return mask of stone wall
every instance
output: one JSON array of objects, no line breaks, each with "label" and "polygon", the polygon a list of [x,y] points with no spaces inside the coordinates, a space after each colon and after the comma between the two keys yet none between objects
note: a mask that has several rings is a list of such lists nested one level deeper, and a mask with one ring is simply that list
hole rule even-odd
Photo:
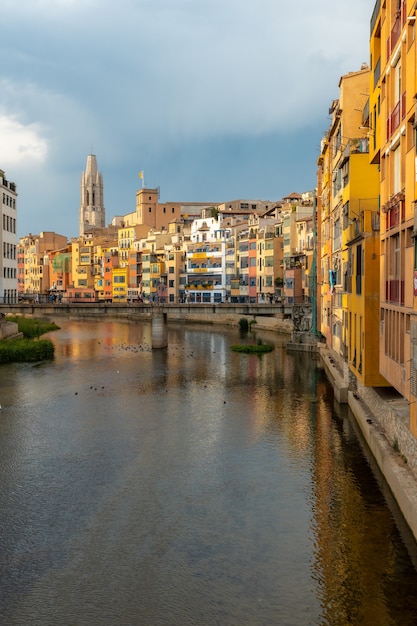
[{"label": "stone wall", "polygon": [[196,309],[192,310],[172,311],[168,312],[168,322],[172,322],[177,321],[183,323],[200,323],[214,325],[225,325],[238,327],[240,318],[247,318],[249,322],[256,321],[256,323],[251,330],[271,330],[279,333],[292,334],[293,326],[291,319],[285,319],[281,316],[261,316],[237,314],[235,313],[222,312],[217,309],[214,314],[212,310]]},{"label": "stone wall", "polygon": [[410,469],[417,478],[417,440],[411,433],[409,429],[409,407],[408,402],[391,388],[383,388],[377,389],[363,386],[350,370],[347,363],[341,360],[334,352],[325,347],[320,350],[321,361],[324,365],[328,376],[334,387],[336,400],[341,403],[349,403],[349,391],[351,391],[356,399],[362,403],[364,410],[368,415],[380,428],[389,445],[398,452],[407,463]]},{"label": "stone wall", "polygon": [[17,337],[19,336],[18,325],[17,323],[8,321],[3,318],[0,318],[0,340],[5,339]]},{"label": "stone wall", "polygon": [[399,398],[387,398],[386,395],[372,388],[362,386],[358,382],[357,394],[364,402],[374,418],[382,428],[388,441],[393,448],[397,449],[417,478],[417,440],[409,430],[408,417],[409,410],[408,403],[405,399]]}]

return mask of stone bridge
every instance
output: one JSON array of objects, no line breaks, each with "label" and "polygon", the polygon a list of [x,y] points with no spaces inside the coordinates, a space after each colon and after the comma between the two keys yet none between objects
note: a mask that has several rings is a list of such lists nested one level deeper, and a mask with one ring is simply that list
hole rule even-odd
[{"label": "stone bridge", "polygon": [[154,309],[161,310],[172,318],[183,317],[184,315],[197,313],[201,316],[224,315],[232,314],[237,315],[273,316],[280,315],[291,319],[293,309],[293,305],[289,303],[247,304],[239,303],[234,304],[186,303],[182,304],[168,303],[110,303],[100,302],[60,303],[56,302],[40,303],[17,302],[19,303],[0,303],[0,313],[9,313],[27,315],[36,314],[65,315],[69,314],[83,316],[110,314],[123,317],[134,315],[151,316]]},{"label": "stone bridge", "polygon": [[[234,303],[211,304],[207,303],[132,303],[112,303],[96,302],[74,303],[61,302],[35,303],[18,302],[0,304],[0,314],[14,314],[28,316],[42,316],[86,318],[105,317],[129,319],[135,321],[151,321],[159,338],[155,343],[164,343],[163,335],[167,320],[185,323],[194,323],[233,325],[237,325],[240,318],[248,316],[256,321],[257,328],[292,334],[296,336],[305,334],[311,327],[311,304],[273,303],[252,304]],[[167,347],[159,344],[157,347]]]}]

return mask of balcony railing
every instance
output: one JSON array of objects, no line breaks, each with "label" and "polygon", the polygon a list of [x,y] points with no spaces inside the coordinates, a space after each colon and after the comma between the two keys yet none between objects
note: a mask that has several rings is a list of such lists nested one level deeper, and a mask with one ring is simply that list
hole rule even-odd
[{"label": "balcony railing", "polygon": [[386,231],[394,228],[404,221],[405,217],[405,202],[403,198],[403,194],[397,194],[394,198],[395,203],[392,205],[387,204],[385,211],[386,211]]},{"label": "balcony railing", "polygon": [[395,132],[400,125],[401,121],[404,117],[405,113],[405,98],[406,96],[404,92],[392,111],[387,120],[387,129],[386,127],[387,135],[387,140]]},{"label": "balcony railing", "polygon": [[401,31],[401,14],[402,13],[398,12],[395,18],[391,31],[390,35],[387,41],[387,59],[389,58],[395,46],[399,39]]}]

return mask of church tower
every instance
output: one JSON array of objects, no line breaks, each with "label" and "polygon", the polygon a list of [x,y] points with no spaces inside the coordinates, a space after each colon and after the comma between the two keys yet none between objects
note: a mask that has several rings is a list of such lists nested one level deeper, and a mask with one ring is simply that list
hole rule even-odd
[{"label": "church tower", "polygon": [[81,180],[81,193],[80,216],[80,236],[83,236],[86,232],[105,227],[105,214],[103,190],[103,179],[102,174],[98,172],[96,156],[90,154],[87,158],[86,170],[82,173]]}]

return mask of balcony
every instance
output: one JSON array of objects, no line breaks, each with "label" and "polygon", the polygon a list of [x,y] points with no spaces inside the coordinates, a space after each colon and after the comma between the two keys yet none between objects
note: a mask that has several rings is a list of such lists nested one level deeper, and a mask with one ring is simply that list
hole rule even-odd
[{"label": "balcony", "polygon": [[217,275],[222,273],[222,266],[216,265],[215,266],[211,266],[199,267],[201,266],[193,267],[188,267],[187,269],[187,273],[192,274],[199,274],[203,273],[206,274],[213,274]]},{"label": "balcony", "polygon": [[387,140],[391,137],[394,132],[399,128],[401,122],[405,116],[406,92],[403,92],[400,99],[395,106],[391,113],[388,117],[386,124]]},{"label": "balcony", "polygon": [[399,39],[401,30],[401,15],[398,11],[392,27],[390,35],[387,40],[387,60],[391,54],[395,47],[395,46]]},{"label": "balcony", "polygon": [[396,227],[405,220],[405,195],[401,192],[391,198],[384,206],[384,211],[386,214],[385,219],[385,223],[386,231]]},{"label": "balcony", "polygon": [[353,241],[359,237],[362,233],[363,232],[361,226],[361,224],[359,220],[354,220],[349,223],[347,230],[347,242],[349,242]]}]

